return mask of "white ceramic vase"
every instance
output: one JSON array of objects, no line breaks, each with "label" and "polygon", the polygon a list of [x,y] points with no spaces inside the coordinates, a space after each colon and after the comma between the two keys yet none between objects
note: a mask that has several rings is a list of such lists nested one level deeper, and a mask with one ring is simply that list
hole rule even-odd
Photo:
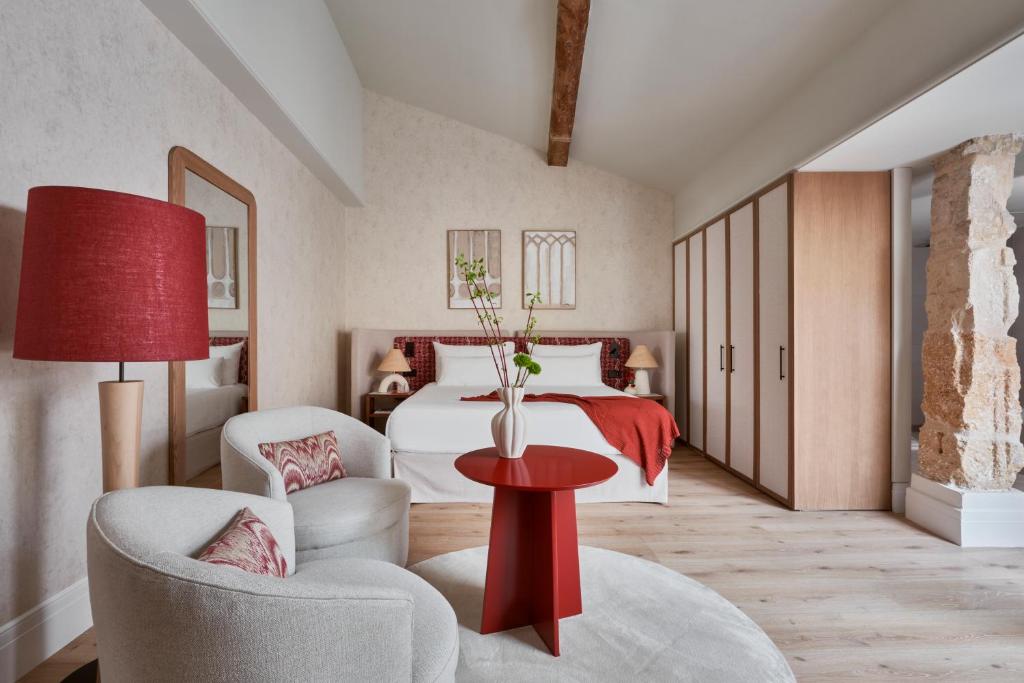
[{"label": "white ceramic vase", "polygon": [[492,418],[491,425],[493,439],[500,457],[509,458],[521,458],[526,447],[526,421],[521,406],[525,392],[524,388],[518,388],[498,388],[497,393],[503,404],[503,408]]}]

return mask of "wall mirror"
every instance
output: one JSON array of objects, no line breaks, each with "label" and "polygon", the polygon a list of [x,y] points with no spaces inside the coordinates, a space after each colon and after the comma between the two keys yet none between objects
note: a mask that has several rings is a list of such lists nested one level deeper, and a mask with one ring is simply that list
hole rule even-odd
[{"label": "wall mirror", "polygon": [[175,146],[169,155],[169,201],[195,210],[206,217],[207,290],[210,337],[210,357],[205,360],[169,363],[169,482],[180,486],[220,463],[220,437],[223,424],[233,415],[257,409],[256,205],[252,193],[204,160],[185,148]]}]

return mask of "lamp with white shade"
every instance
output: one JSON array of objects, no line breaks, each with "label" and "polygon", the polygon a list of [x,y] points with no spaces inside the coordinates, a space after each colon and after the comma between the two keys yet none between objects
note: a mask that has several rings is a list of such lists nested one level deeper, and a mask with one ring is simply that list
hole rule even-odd
[{"label": "lamp with white shade", "polygon": [[408,393],[410,388],[407,378],[398,373],[410,372],[411,368],[401,350],[393,348],[386,354],[376,371],[392,373],[383,378],[378,388],[379,393]]},{"label": "lamp with white shade", "polygon": [[650,380],[647,369],[660,367],[647,346],[640,344],[632,352],[625,365],[629,368],[634,369],[634,382],[638,394],[643,395],[651,394]]}]

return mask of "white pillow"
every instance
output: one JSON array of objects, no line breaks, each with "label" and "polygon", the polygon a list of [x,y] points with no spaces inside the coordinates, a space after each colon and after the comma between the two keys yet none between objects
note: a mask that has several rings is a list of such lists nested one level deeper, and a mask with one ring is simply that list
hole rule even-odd
[{"label": "white pillow", "polygon": [[[500,382],[495,366],[491,349],[486,345],[448,345],[433,341],[435,355],[436,381],[439,386],[497,386]],[[513,372],[512,357],[514,353],[514,342],[504,342],[501,351],[505,354],[510,374]]]},{"label": "white pillow", "polygon": [[578,356],[597,355],[599,359],[603,343],[597,341],[596,343],[579,345],[554,345],[536,344],[533,348],[534,356],[541,355],[549,357],[554,356]]},{"label": "white pillow", "polygon": [[[439,355],[449,356],[470,357],[491,357],[491,353],[487,344],[475,344],[455,345],[436,342],[432,342],[435,352],[435,358]],[[508,341],[501,345],[505,353],[510,354],[514,353],[514,342]]]},{"label": "white pillow", "polygon": [[224,358],[211,358],[186,362],[186,389],[198,389],[215,388],[220,386],[221,370],[224,363]]},{"label": "white pillow", "polygon": [[234,344],[219,346],[209,346],[209,354],[210,358],[223,358],[224,362],[221,367],[221,375],[219,381],[220,385],[231,385],[239,383],[239,374],[241,355],[241,350],[245,341]]},{"label": "white pillow", "polygon": [[526,386],[602,386],[600,358],[602,342],[592,344],[568,346],[548,345],[534,345],[532,358],[541,366],[541,374],[530,376]]}]

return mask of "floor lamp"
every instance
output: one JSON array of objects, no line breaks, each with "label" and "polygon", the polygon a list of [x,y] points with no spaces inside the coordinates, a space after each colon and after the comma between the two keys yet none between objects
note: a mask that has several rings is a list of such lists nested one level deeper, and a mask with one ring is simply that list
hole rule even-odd
[{"label": "floor lamp", "polygon": [[143,392],[143,381],[125,381],[123,363],[207,359],[209,339],[206,290],[205,219],[201,214],[181,206],[141,196],[88,188],[51,186],[29,189],[13,354],[18,360],[118,362],[118,381],[99,382],[99,404],[104,492],[137,486]]}]

